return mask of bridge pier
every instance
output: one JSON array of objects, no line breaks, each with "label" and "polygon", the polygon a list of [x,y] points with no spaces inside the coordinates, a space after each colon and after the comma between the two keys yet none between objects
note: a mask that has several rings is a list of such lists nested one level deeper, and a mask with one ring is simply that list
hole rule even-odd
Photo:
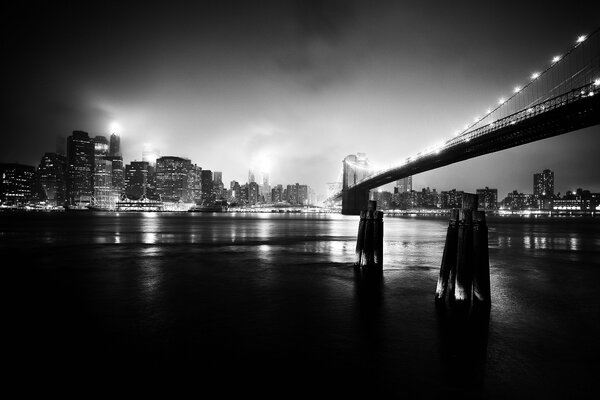
[{"label": "bridge pier", "polygon": [[360,211],[364,209],[364,205],[369,201],[369,190],[348,189],[342,192],[342,215],[360,215]]}]

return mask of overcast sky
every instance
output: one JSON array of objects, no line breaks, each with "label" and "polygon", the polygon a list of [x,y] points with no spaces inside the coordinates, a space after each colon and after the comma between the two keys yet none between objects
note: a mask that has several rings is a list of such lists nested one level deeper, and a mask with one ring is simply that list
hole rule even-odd
[{"label": "overcast sky", "polygon": [[[112,122],[120,124],[124,161],[140,160],[143,144],[150,142],[164,155],[185,156],[203,168],[222,171],[226,185],[231,179],[246,182],[249,168],[270,170],[271,184],[305,183],[324,193],[326,183],[337,180],[344,156],[363,151],[375,165],[385,166],[416,153],[449,136],[537,70],[546,68],[552,56],[570,49],[578,35],[588,33],[600,26],[600,1],[387,2],[324,1],[197,1],[192,6],[170,1],[158,6],[154,3],[64,2],[2,6],[2,141],[0,161],[37,165],[44,152],[54,151],[56,135],[68,136],[75,129],[108,136]],[[555,171],[556,192],[581,187],[600,192],[600,175],[597,154],[600,143],[600,127],[596,126],[414,176],[414,188],[461,189],[471,191],[484,186],[497,187],[501,198],[511,189],[532,193],[533,173],[548,168]]]}]

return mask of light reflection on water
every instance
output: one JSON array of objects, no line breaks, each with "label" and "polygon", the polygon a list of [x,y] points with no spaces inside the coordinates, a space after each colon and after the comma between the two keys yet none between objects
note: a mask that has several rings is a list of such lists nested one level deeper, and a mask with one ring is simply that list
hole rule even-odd
[{"label": "light reflection on water", "polygon": [[[107,215],[35,215],[30,219],[3,220],[0,244],[31,258],[22,260],[23,265],[54,278],[70,296],[83,296],[82,304],[94,304],[98,309],[84,309],[82,315],[94,315],[119,337],[130,335],[129,340],[151,353],[156,343],[167,342],[165,353],[171,358],[171,341],[184,350],[175,359],[220,360],[224,352],[232,359],[240,354],[281,354],[341,368],[348,366],[381,372],[393,383],[401,377],[413,382],[427,393],[429,380],[438,384],[439,375],[452,374],[465,347],[457,346],[434,310],[433,299],[448,223],[446,218],[384,218],[384,275],[377,280],[369,280],[352,268],[359,218],[334,215],[131,214]],[[483,357],[484,367],[476,361],[477,370],[487,378],[470,378],[469,386],[507,399],[524,388],[544,390],[552,395],[553,384],[573,369],[581,377],[588,371],[578,365],[580,354],[597,355],[598,321],[589,319],[600,312],[597,293],[600,267],[600,228],[595,220],[488,219],[492,302],[489,330],[483,329],[473,354]],[[198,343],[217,343],[221,347],[211,359]],[[33,303],[42,304],[56,292],[42,283],[37,290],[48,290]],[[105,332],[94,324],[90,332]],[[68,314],[63,320],[80,322]],[[51,310],[68,310],[52,304]],[[282,359],[270,359],[276,366]],[[135,324],[135,335],[128,331]]]}]

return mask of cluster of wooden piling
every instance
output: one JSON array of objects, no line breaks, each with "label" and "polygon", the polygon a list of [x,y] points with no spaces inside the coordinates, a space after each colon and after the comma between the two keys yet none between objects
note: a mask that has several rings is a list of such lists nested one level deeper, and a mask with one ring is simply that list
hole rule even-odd
[{"label": "cluster of wooden piling", "polygon": [[444,305],[447,298],[450,305],[468,309],[472,304],[476,303],[488,306],[491,305],[488,242],[488,232],[484,211],[477,211],[477,195],[464,193],[462,208],[452,210],[450,218],[435,297],[436,303]]},{"label": "cluster of wooden piling", "polygon": [[376,201],[369,201],[367,210],[360,211],[360,221],[358,231],[356,247],[356,255],[355,266],[377,271],[382,271],[383,263],[383,211],[376,211]]}]

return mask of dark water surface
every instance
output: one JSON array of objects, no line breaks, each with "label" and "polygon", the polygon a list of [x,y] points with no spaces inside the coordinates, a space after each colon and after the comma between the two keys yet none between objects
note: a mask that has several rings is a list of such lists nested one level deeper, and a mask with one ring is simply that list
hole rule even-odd
[{"label": "dark water surface", "polygon": [[489,318],[464,321],[436,311],[433,300],[447,225],[446,218],[385,218],[384,271],[382,279],[362,277],[352,267],[358,218],[333,215],[227,214],[28,214],[0,214],[0,246],[3,274],[5,351],[4,364],[9,370],[8,381],[17,384],[21,392],[61,393],[85,396],[100,392],[141,394],[185,390],[195,395],[298,397],[372,395],[425,398],[447,395],[477,398],[557,398],[593,396],[600,371],[600,219],[524,219],[490,218],[489,225],[492,302]]}]

